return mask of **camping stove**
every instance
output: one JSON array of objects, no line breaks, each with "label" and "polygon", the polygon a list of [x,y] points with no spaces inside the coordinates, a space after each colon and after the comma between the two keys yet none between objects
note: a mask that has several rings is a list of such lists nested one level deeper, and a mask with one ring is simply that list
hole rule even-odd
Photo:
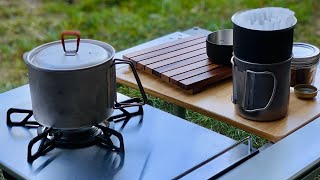
[{"label": "camping stove", "polygon": [[[102,123],[88,128],[72,129],[57,129],[49,127],[45,127],[41,125],[36,121],[30,119],[33,114],[33,110],[10,108],[7,112],[7,126],[18,126],[30,128],[37,128],[37,136],[32,139],[29,143],[27,149],[28,152],[27,157],[27,162],[32,162],[42,155],[43,155],[50,151],[56,147],[63,148],[78,148],[85,147],[93,145],[98,145],[106,148],[118,153],[124,153],[124,144],[122,135],[114,129],[114,124],[123,121],[122,128],[126,125],[129,120],[134,116],[143,116],[143,109],[141,105],[136,112],[129,112],[124,108],[120,108],[121,114],[116,115],[112,116],[106,120]],[[25,118],[21,120],[14,119],[10,116],[16,113],[25,114]],[[129,101],[135,102],[139,102],[139,99],[134,98]],[[37,150],[33,153],[33,149],[38,146]]]}]

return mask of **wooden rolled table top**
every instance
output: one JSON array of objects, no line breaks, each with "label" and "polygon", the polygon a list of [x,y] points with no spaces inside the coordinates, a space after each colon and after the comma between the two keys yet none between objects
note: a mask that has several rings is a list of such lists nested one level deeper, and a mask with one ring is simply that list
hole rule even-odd
[{"label": "wooden rolled table top", "polygon": [[[297,98],[294,94],[293,88],[290,88],[290,97],[288,115],[282,119],[270,122],[258,122],[245,119],[236,114],[234,106],[231,101],[232,89],[232,82],[231,78],[226,79],[215,83],[210,86],[205,90],[197,94],[193,95],[184,92],[179,88],[175,87],[168,83],[144,72],[138,71],[143,86],[148,94],[158,97],[166,101],[202,114],[212,118],[226,123],[274,142],[278,141],[316,118],[320,116],[320,95],[311,100],[302,100]],[[136,82],[131,71],[128,67],[122,66],[117,69],[117,82],[134,88],[137,88]],[[318,69],[315,85],[320,90],[320,73]]]}]

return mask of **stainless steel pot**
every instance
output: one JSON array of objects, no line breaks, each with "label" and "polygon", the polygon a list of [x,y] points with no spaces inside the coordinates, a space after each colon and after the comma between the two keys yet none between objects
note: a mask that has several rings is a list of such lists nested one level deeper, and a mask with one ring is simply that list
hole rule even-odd
[{"label": "stainless steel pot", "polygon": [[230,60],[232,56],[233,48],[233,30],[231,29],[222,29],[224,30],[219,30],[211,33],[207,36],[206,43],[206,51],[208,56],[214,63],[219,64],[229,65],[230,63],[231,65]]},{"label": "stainless steel pot", "polygon": [[[37,122],[44,126],[49,127],[63,129],[86,128],[100,123],[110,117],[115,108],[143,105],[146,101],[146,96],[136,71],[133,65],[130,61],[114,59],[115,51],[113,47],[106,43],[94,40],[86,39],[82,39],[80,44],[80,36],[79,32],[69,31],[61,33],[61,41],[51,42],[35,48],[28,53],[24,53],[24,59],[28,67],[30,91],[31,95],[33,114]],[[115,64],[130,64],[137,81],[143,100],[137,103],[118,103],[116,100],[116,81]],[[68,40],[64,40],[65,35],[75,35],[78,39]],[[72,47],[76,47],[76,50],[69,51]]]}]

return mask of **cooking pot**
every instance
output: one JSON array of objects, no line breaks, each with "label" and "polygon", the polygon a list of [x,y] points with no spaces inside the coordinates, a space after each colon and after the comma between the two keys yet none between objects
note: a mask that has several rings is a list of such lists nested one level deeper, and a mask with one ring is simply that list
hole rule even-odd
[{"label": "cooking pot", "polygon": [[[29,52],[24,54],[24,60],[27,64],[29,77],[29,83],[32,103],[33,115],[37,122],[44,126],[60,129],[64,129],[87,128],[100,123],[110,117],[114,109],[127,107],[144,105],[147,98],[136,71],[131,61],[118,59],[114,59],[115,51],[112,46],[104,42],[88,39],[80,39],[80,33],[75,31],[66,31],[61,33],[61,41],[51,42],[37,47]],[[116,73],[115,64],[128,64],[131,68],[133,72],[143,99],[136,102],[117,102],[116,97]],[[64,40],[67,35],[69,36],[74,35],[77,39]]]}]

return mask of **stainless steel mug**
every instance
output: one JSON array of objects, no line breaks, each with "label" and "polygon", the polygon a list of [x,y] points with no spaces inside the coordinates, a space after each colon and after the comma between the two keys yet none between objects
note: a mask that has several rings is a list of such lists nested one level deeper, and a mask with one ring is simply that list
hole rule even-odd
[{"label": "stainless steel mug", "polygon": [[290,70],[291,58],[279,63],[267,64],[250,63],[233,56],[231,60],[233,76],[233,90],[232,101],[235,105],[237,114],[247,119],[259,121],[270,121],[279,119],[287,115],[288,109],[290,90]]}]

